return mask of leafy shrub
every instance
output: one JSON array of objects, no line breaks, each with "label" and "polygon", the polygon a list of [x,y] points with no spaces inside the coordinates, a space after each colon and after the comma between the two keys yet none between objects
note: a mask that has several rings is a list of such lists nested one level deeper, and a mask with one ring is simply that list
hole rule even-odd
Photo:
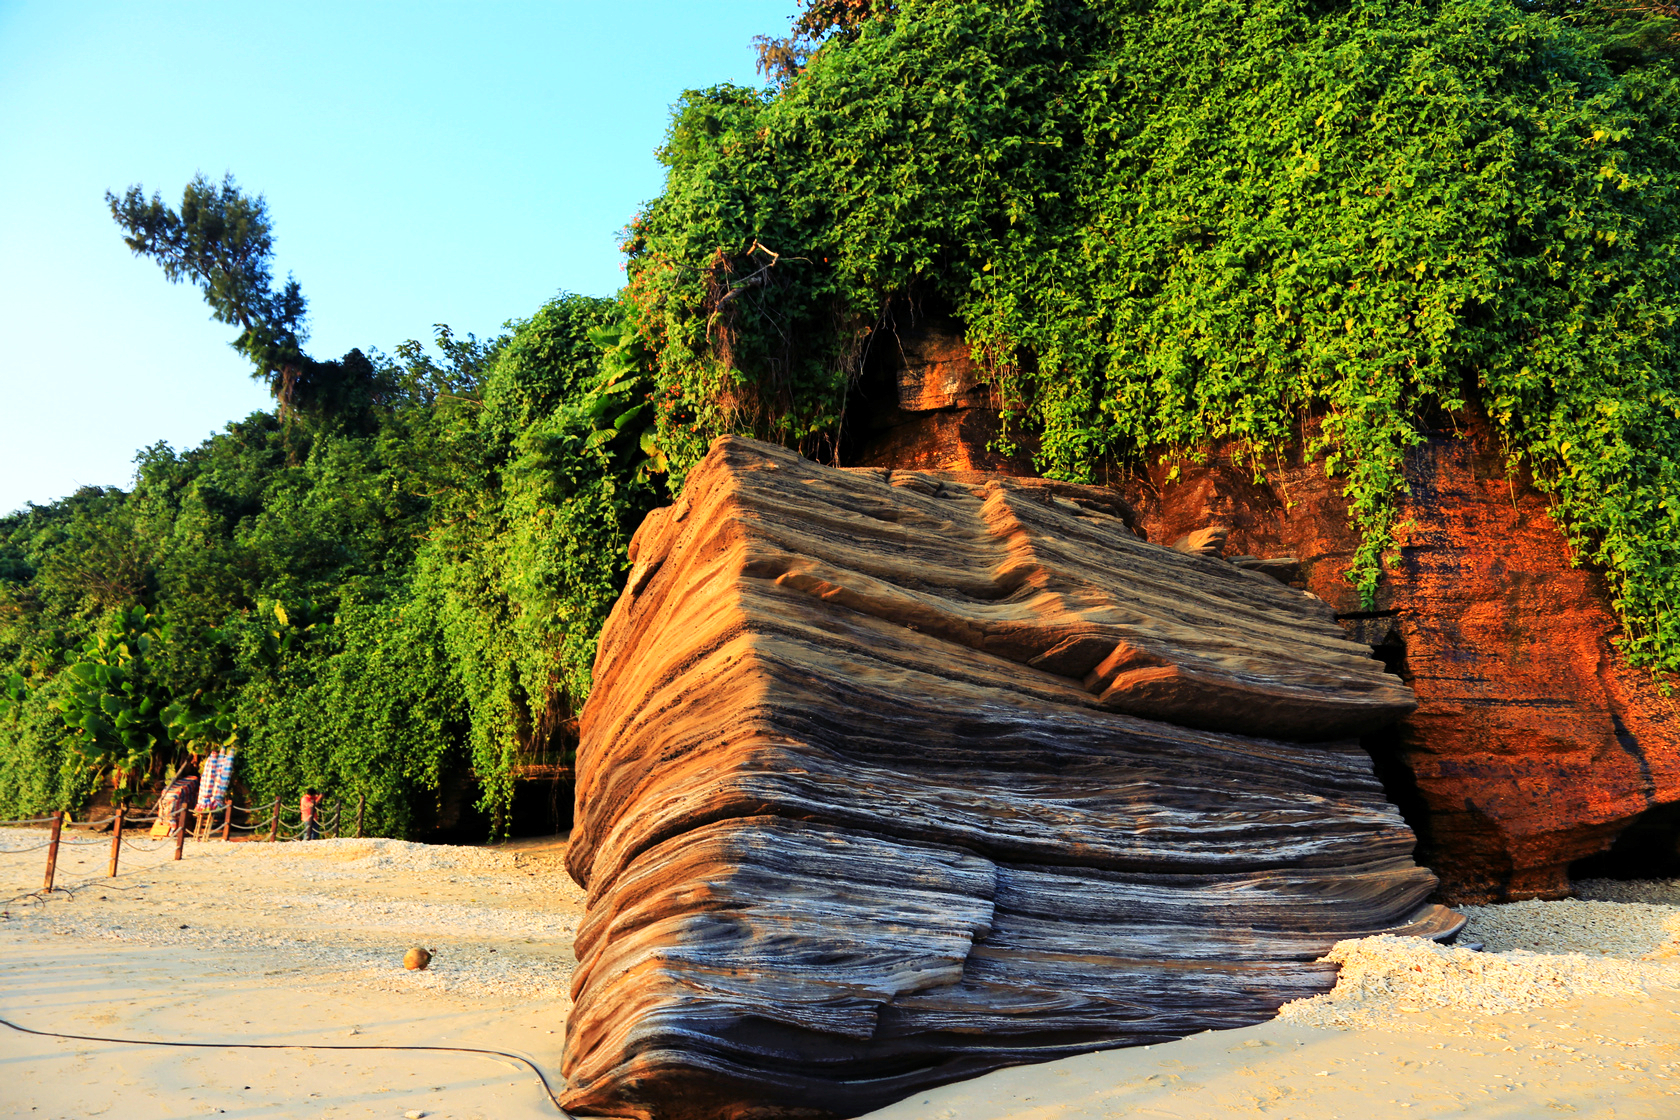
[{"label": "leafy shrub", "polygon": [[240,745],[238,776],[259,803],[313,786],[366,801],[366,829],[406,836],[427,825],[447,787],[465,782],[479,791],[479,807],[503,824],[517,765],[566,754],[568,719],[586,696],[595,637],[623,582],[628,537],[662,491],[643,439],[650,424],[645,352],[624,337],[613,302],[562,296],[488,345],[440,331],[441,364],[411,343],[367,377],[390,390],[378,408],[363,402],[345,416],[253,416],[183,454],[160,445],[141,452],[134,491],[96,490],[0,520],[0,815],[79,806],[112,769],[157,777],[185,756],[232,740]]},{"label": "leafy shrub", "polygon": [[1351,572],[1368,596],[1379,578],[1421,413],[1479,405],[1556,500],[1556,517],[1583,559],[1608,572],[1635,662],[1680,670],[1680,386],[1676,357],[1680,87],[1672,56],[1627,54],[1602,34],[1501,0],[1321,4],[1284,0],[1245,3],[908,0],[818,49],[775,94],[724,86],[687,95],[663,147],[668,189],[634,223],[627,244],[635,324],[657,357],[660,439],[679,477],[718,431],[747,430],[815,449],[836,438],[864,336],[895,296],[944,301],[967,323],[969,342],[1006,391],[1012,425],[1038,435],[1042,470],[1077,480],[1139,455],[1199,455],[1216,440],[1233,439],[1258,474],[1267,455],[1298,438],[1308,415],[1323,419],[1310,451],[1341,480],[1363,542]]}]

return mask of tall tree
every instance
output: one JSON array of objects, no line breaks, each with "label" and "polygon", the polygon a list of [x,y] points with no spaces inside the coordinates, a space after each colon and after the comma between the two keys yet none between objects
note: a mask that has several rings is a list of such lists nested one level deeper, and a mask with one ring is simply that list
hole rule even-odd
[{"label": "tall tree", "polygon": [[106,199],[113,217],[124,232],[124,241],[136,255],[154,258],[172,283],[190,281],[200,288],[216,320],[242,328],[233,346],[255,364],[254,377],[267,381],[284,412],[290,409],[297,384],[310,362],[300,347],[306,336],[306,301],[296,280],[288,276],[285,286],[275,289],[272,276],[273,234],[264,197],[244,194],[230,173],[218,185],[200,173],[186,186],[178,213],[167,206],[156,192],[148,199],[141,184],[132,185],[121,198],[107,191]]},{"label": "tall tree", "polygon": [[186,186],[179,211],[169,208],[155,192],[148,200],[141,185],[132,185],[121,198],[108,192],[105,198],[128,246],[138,255],[156,259],[171,282],[191,281],[201,289],[215,319],[242,329],[232,345],[255,365],[252,376],[267,383],[285,420],[297,411],[324,417],[354,414],[378,400],[382,386],[375,366],[357,349],[336,360],[316,361],[301,349],[306,336],[306,301],[296,280],[289,276],[284,285],[276,287],[272,276],[273,234],[265,198],[243,193],[230,173],[218,185],[200,173]]},{"label": "tall tree", "polygon": [[829,38],[847,42],[855,38],[866,21],[885,17],[895,9],[892,0],[802,0],[802,11],[792,19],[791,33],[788,37],[756,36],[752,40],[758,55],[757,70],[773,81],[784,85],[794,79],[805,67],[811,55]]}]

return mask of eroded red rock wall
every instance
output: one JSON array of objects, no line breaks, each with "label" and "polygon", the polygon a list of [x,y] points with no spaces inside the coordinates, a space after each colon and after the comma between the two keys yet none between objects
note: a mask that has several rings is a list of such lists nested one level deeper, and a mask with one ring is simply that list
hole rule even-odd
[{"label": "eroded red rock wall", "polygon": [[1680,714],[1646,673],[1627,668],[1612,643],[1619,630],[1602,577],[1571,565],[1571,550],[1548,513],[1547,500],[1522,477],[1508,478],[1487,425],[1472,416],[1459,434],[1441,433],[1413,453],[1407,466],[1411,493],[1404,505],[1398,564],[1382,581],[1374,611],[1364,610],[1345,576],[1356,543],[1338,490],[1315,465],[1268,463],[1265,484],[1225,457],[1180,467],[1176,481],[1163,466],[1123,487],[1151,540],[1168,541],[1212,523],[1231,526],[1226,553],[1299,557],[1307,587],[1330,602],[1367,641],[1387,644],[1389,659],[1415,690],[1420,705],[1391,738],[1372,745],[1387,761],[1390,783],[1423,835],[1420,858],[1442,877],[1445,897],[1462,902],[1563,896],[1569,863],[1605,849],[1634,816],[1656,803],[1680,800]]},{"label": "eroded red rock wall", "polygon": [[892,329],[880,331],[872,342],[863,377],[850,402],[847,421],[850,435],[843,459],[846,466],[877,466],[901,470],[982,471],[1034,475],[1030,453],[1035,444],[1024,436],[1015,454],[1004,454],[992,448],[1002,434],[996,390],[973,359],[959,323],[948,318],[926,318],[901,312],[899,321]]},{"label": "eroded red rock wall", "polygon": [[[1265,482],[1221,448],[1206,462],[1162,465],[1119,486],[1153,542],[1168,543],[1211,524],[1231,527],[1225,554],[1300,558],[1304,585],[1323,598],[1415,688],[1420,707],[1393,733],[1370,744],[1393,795],[1423,836],[1420,857],[1442,877],[1446,898],[1466,902],[1564,895],[1569,863],[1605,850],[1634,817],[1654,804],[1680,802],[1680,713],[1646,673],[1628,668],[1613,644],[1619,630],[1602,577],[1571,565],[1571,550],[1549,515],[1547,501],[1524,477],[1510,478],[1486,421],[1465,415],[1411,454],[1398,566],[1383,578],[1374,609],[1366,608],[1345,575],[1357,544],[1339,488],[1298,456],[1307,431],[1288,461],[1265,463]],[[846,465],[1032,473],[1030,443],[1010,457],[989,448],[1000,432],[995,406],[954,319],[908,319],[883,346],[855,401],[855,439]]]}]

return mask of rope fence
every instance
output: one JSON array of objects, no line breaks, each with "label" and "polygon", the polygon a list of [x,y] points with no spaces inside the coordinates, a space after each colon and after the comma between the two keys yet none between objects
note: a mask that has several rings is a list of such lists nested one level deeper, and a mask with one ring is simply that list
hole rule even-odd
[{"label": "rope fence", "polygon": [[[55,886],[58,858],[61,848],[110,847],[106,878],[117,878],[124,854],[149,855],[173,849],[173,860],[182,860],[188,835],[201,842],[217,837],[228,842],[233,832],[247,834],[240,842],[290,842],[312,838],[340,838],[345,807],[339,800],[317,809],[313,823],[303,821],[300,810],[290,810],[296,821],[286,820],[288,807],[278,797],[267,806],[237,806],[230,802],[214,809],[194,810],[181,806],[170,819],[152,815],[131,815],[121,806],[110,816],[78,823],[66,811],[43,817],[0,821],[0,827],[50,824],[50,836],[44,842],[21,848],[0,848],[0,858],[46,852],[43,887],[8,900],[45,899],[55,892],[69,893],[66,888]],[[167,835],[127,838],[125,832],[135,826],[152,824],[163,818],[170,825]],[[111,837],[81,839],[64,835],[67,825],[79,830],[102,831],[109,826]],[[354,836],[361,837],[365,798],[357,797]],[[234,824],[235,810],[245,813],[245,824]]]}]

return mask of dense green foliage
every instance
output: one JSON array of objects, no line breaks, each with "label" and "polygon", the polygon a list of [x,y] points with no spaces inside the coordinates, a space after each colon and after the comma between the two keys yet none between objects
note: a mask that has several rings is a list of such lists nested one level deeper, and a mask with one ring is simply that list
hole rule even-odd
[{"label": "dense green foliage", "polygon": [[428,831],[451,792],[469,787],[494,822],[509,804],[519,764],[562,759],[634,528],[721,432],[747,432],[832,456],[869,340],[904,306],[951,310],[1004,395],[1008,433],[1058,477],[1100,480],[1149,456],[1232,454],[1255,470],[1299,440],[1342,482],[1364,542],[1353,573],[1370,593],[1392,542],[1406,455],[1430,421],[1480,408],[1544,489],[1581,557],[1608,573],[1636,663],[1680,671],[1680,24],[1662,4],[1635,12],[1538,0],[1430,0],[1420,3],[812,0],[787,38],[759,43],[773,89],[716,88],[685,95],[661,152],[668,184],[628,230],[629,283],[618,301],[561,297],[487,345],[439,330],[437,361],[419,343],[322,362],[303,353],[305,303],[296,282],[274,286],[267,207],[232,184],[194,180],[177,212],[135,187],[109,204],[131,247],[199,288],[281,403],[192,449],[143,451],[132,492],[95,488],[0,519],[0,815],[82,804],[107,779],[126,797],[193,753],[237,743],[241,781],[258,801],[314,786],[367,800],[367,827],[396,835]]},{"label": "dense green foliage", "polygon": [[488,346],[440,332],[441,364],[410,343],[392,360],[349,355],[341,365],[367,370],[361,405],[285,425],[260,413],[182,454],[161,445],[141,453],[133,492],[95,488],[0,520],[0,815],[77,805],[109,775],[130,787],[218,744],[241,746],[240,778],[259,801],[314,785],[342,797],[366,796],[368,829],[409,835],[434,823],[438,799],[451,783],[470,785],[492,818],[509,803],[512,767],[527,761],[553,761],[569,747],[563,725],[586,690],[595,637],[622,580],[628,536],[658,493],[624,398],[647,393],[638,355],[619,342],[612,302],[565,296]]},{"label": "dense green foliage", "polygon": [[1615,20],[1562,19],[1500,0],[1322,4],[1291,0],[1240,3],[905,0],[816,49],[797,74],[772,93],[725,86],[688,95],[663,148],[669,184],[631,229],[629,293],[637,327],[658,357],[660,440],[679,475],[718,430],[744,429],[814,448],[836,439],[864,336],[899,292],[952,307],[1007,393],[1014,432],[1034,435],[1046,472],[1081,479],[1140,454],[1200,455],[1223,439],[1260,472],[1269,453],[1305,434],[1327,470],[1342,478],[1365,543],[1354,572],[1367,594],[1375,587],[1421,415],[1479,405],[1556,498],[1556,516],[1583,557],[1608,571],[1637,662],[1680,670],[1680,373],[1675,322],[1680,305],[1680,85],[1671,51],[1641,50]]}]

